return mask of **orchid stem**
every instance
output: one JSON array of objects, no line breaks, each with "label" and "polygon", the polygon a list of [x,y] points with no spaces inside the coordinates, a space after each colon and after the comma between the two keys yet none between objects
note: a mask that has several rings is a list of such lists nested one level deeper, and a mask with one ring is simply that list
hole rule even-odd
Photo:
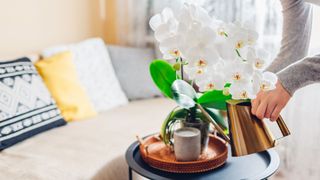
[{"label": "orchid stem", "polygon": [[[178,72],[176,70],[176,79],[179,79]],[[176,64],[179,60],[179,58],[176,58],[175,60]]]},{"label": "orchid stem", "polygon": [[184,80],[183,66],[183,61],[181,57],[180,58],[181,68],[180,69],[181,75],[181,79]]},{"label": "orchid stem", "polygon": [[240,58],[242,58],[238,49],[235,50],[237,54]]},{"label": "orchid stem", "polygon": [[221,134],[223,138],[226,142],[230,143],[230,138],[225,134],[224,133],[223,129],[218,125],[214,119],[212,119],[212,118],[208,113],[200,104],[196,104],[196,105],[200,110],[204,116],[209,122],[213,124],[217,131]]},{"label": "orchid stem", "polygon": [[247,60],[242,57],[238,49],[235,50],[237,54],[241,59],[242,61],[246,62]]}]

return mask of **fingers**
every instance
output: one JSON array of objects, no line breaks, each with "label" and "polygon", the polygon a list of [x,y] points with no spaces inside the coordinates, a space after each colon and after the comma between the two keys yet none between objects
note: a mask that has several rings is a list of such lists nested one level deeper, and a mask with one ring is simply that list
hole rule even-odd
[{"label": "fingers", "polygon": [[278,118],[282,109],[284,108],[285,104],[281,103],[277,103],[277,101],[275,100],[270,100],[266,99],[259,104],[255,113],[252,114],[254,114],[260,119],[262,120],[264,118],[268,118],[272,121],[276,121]]},{"label": "fingers", "polygon": [[277,105],[273,111],[270,118],[271,121],[276,121],[278,118],[280,114],[280,113],[284,106],[280,105]]},{"label": "fingers", "polygon": [[252,104],[251,113],[255,115],[258,107],[260,103],[260,98],[259,98],[252,100]]},{"label": "fingers", "polygon": [[261,91],[257,94],[257,98],[256,99],[252,101],[252,108],[251,110],[252,114],[256,115],[259,119],[268,118],[273,121],[277,120],[282,109],[284,108],[291,97],[291,96],[282,86],[278,84],[276,88],[274,90],[266,92]]},{"label": "fingers", "polygon": [[277,105],[277,101],[275,100],[270,100],[269,102],[268,100],[266,111],[264,116],[265,118],[269,118],[270,119],[272,114],[275,109]]},{"label": "fingers", "polygon": [[262,120],[265,116],[266,111],[268,104],[268,102],[266,101],[262,101],[259,105],[258,107],[255,115],[260,119]]}]

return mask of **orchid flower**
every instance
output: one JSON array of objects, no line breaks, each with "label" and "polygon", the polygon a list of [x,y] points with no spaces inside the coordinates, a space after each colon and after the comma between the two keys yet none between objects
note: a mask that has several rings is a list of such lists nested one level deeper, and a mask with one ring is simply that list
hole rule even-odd
[{"label": "orchid flower", "polygon": [[194,22],[198,22],[204,25],[210,26],[212,22],[212,18],[209,15],[207,11],[200,6],[193,4],[184,3],[184,4],[181,10],[180,9],[180,14],[178,15],[177,16],[178,21],[183,24],[187,24],[191,25]]},{"label": "orchid flower", "polygon": [[253,87],[255,91],[255,92],[262,91],[267,91],[275,89],[276,86],[275,85],[278,79],[276,75],[274,73],[270,72],[265,72],[255,71],[255,72],[252,79]]},{"label": "orchid flower", "polygon": [[240,59],[233,59],[235,60],[230,60],[225,62],[224,72],[225,72],[227,80],[231,83],[235,82],[239,82],[246,81],[252,76],[253,70],[252,66],[249,64],[245,62],[244,62]]},{"label": "orchid flower", "polygon": [[260,49],[256,50],[256,49],[252,47],[248,47],[246,56],[246,60],[253,65],[253,67],[260,70],[265,68],[265,65],[270,56],[269,53],[262,49]]},{"label": "orchid flower", "polygon": [[182,44],[181,39],[181,35],[179,35],[178,26],[178,22],[175,18],[173,11],[169,8],[165,8],[160,14],[157,14],[151,18],[149,23],[151,28],[151,29],[155,31],[155,36],[156,40],[160,43],[159,47],[164,59],[175,59],[180,57],[181,55],[181,46]]},{"label": "orchid flower", "polygon": [[259,91],[266,91],[273,90],[277,81],[277,77],[274,73],[268,72],[255,71],[252,76],[252,79],[245,80],[240,82],[233,82],[229,90],[230,94],[231,94],[233,99],[254,99]]},{"label": "orchid flower", "polygon": [[219,54],[216,49],[215,46],[215,38],[216,34],[214,30],[209,27],[204,27],[198,30],[198,32],[194,31],[192,31],[193,35],[190,34],[190,38],[186,39],[186,42],[194,42],[188,48],[183,49],[184,58],[188,60],[189,64],[187,65],[200,68],[204,68],[208,66],[213,65],[219,58]]},{"label": "orchid flower", "polygon": [[232,96],[232,99],[237,99],[235,100],[242,99],[254,99],[256,97],[256,93],[253,91],[251,83],[249,81],[246,81],[242,82],[236,82],[232,84],[229,90],[229,92]]},{"label": "orchid flower", "polygon": [[181,51],[184,45],[183,40],[181,35],[176,35],[169,37],[159,42],[159,48],[162,54],[163,54],[163,58],[168,60],[172,59],[176,59],[181,57],[182,55]]},{"label": "orchid flower", "polygon": [[160,14],[157,14],[150,19],[149,24],[151,28],[151,29],[155,31],[155,37],[157,41],[161,41],[166,38],[176,33],[178,26],[178,21],[175,19],[173,11],[169,8],[165,8]]},{"label": "orchid flower", "polygon": [[205,77],[201,75],[205,75],[207,72],[207,68],[201,68],[194,66],[190,66],[188,65],[184,67],[184,70],[188,76],[189,79],[193,80],[198,79],[202,77],[202,78]]},{"label": "orchid flower", "polygon": [[[179,11],[175,12],[169,8],[165,8],[161,13],[157,14],[150,19],[150,28],[154,31],[155,37],[159,44],[159,48],[162,54],[164,59],[170,60],[174,59],[179,62],[173,65],[177,72],[181,73],[182,80],[184,72],[193,81],[198,85],[201,92],[216,90],[222,90],[225,95],[231,94],[233,99],[250,99],[255,98],[256,94],[261,90],[266,91],[274,89],[277,81],[277,76],[270,72],[261,72],[270,57],[268,53],[262,49],[258,49],[255,47],[258,37],[258,33],[250,28],[250,24],[232,23],[225,23],[210,16],[207,11],[198,5],[185,3]],[[225,87],[225,83],[230,83],[231,86]]]},{"label": "orchid flower", "polygon": [[240,56],[244,53],[242,53],[245,47],[255,45],[258,38],[258,34],[256,31],[249,29],[248,29],[240,24],[241,23],[235,22],[237,23],[226,25],[226,33],[228,36],[228,42],[231,44],[231,48],[234,49],[238,56]]},{"label": "orchid flower", "polygon": [[[219,90],[224,89],[225,82],[224,79],[223,74],[219,73],[216,73],[212,71],[209,72],[211,73],[206,74],[206,77],[202,78],[196,78],[195,81],[199,88],[200,92],[204,92],[214,90]],[[202,76],[204,76],[203,74]]]}]

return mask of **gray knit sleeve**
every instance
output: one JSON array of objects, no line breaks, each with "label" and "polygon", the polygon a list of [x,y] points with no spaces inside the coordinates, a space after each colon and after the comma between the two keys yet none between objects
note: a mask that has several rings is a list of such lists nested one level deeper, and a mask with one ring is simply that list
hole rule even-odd
[{"label": "gray knit sleeve", "polygon": [[283,17],[283,24],[282,35],[281,48],[276,58],[272,63],[266,70],[276,73],[283,69],[289,65],[303,58],[307,55],[309,46],[311,32],[312,22],[312,9],[310,4],[306,3],[302,0],[281,0]]},{"label": "gray knit sleeve", "polygon": [[280,81],[286,90],[292,95],[293,95],[296,90],[303,87],[313,83],[320,82],[320,54],[312,57],[307,57],[295,63],[283,70],[278,73],[278,77]]},{"label": "gray knit sleeve", "polygon": [[[317,80],[317,77],[320,70],[316,70],[315,68],[319,68],[319,55],[312,58],[308,58],[302,59],[307,56],[310,41],[312,22],[312,8],[310,4],[306,3],[302,0],[280,0],[283,8],[283,28],[281,45],[281,49],[276,58],[272,63],[266,70],[272,72],[277,73],[280,81],[284,87],[291,95],[298,89]],[[277,72],[282,71],[279,73]]]}]

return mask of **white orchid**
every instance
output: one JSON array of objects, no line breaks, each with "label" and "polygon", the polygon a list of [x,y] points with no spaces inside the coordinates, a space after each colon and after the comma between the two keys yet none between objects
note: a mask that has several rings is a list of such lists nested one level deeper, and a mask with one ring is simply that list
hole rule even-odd
[{"label": "white orchid", "polygon": [[183,40],[183,36],[177,34],[167,38],[159,42],[159,48],[162,54],[163,54],[163,58],[168,60],[172,59],[176,59],[181,57],[182,55],[182,53],[181,53],[184,46]]},{"label": "white orchid", "polygon": [[253,69],[251,65],[245,62],[244,62],[240,59],[235,59],[233,60],[225,61],[224,72],[226,75],[227,80],[231,83],[236,82],[241,82],[246,81],[251,78],[253,71]]},{"label": "white orchid", "polygon": [[222,59],[220,59],[213,65],[206,66],[203,68],[195,66],[189,69],[188,65],[187,67],[186,65],[186,72],[190,72],[187,74],[192,78],[199,88],[200,92],[204,92],[212,90],[223,90],[226,83],[226,80],[224,75],[225,74],[221,72],[223,66]]},{"label": "white orchid", "polygon": [[200,68],[196,66],[192,66],[186,65],[188,66],[184,66],[184,70],[188,76],[189,79],[193,80],[205,77],[206,76],[201,76],[204,75],[207,73],[207,68]]},{"label": "white orchid", "polygon": [[[200,92],[202,92],[214,90],[219,90],[224,89],[225,83],[224,79],[223,74],[219,73],[216,73],[212,71],[211,70],[209,74],[209,71],[205,76],[207,77],[199,78],[195,79],[195,81],[199,88]],[[203,74],[202,76],[204,76]]]},{"label": "white orchid", "polygon": [[175,19],[173,11],[169,8],[165,8],[160,14],[157,14],[150,19],[149,24],[151,28],[151,29],[155,31],[155,38],[159,41],[160,41],[167,38],[168,37],[173,35],[176,33],[178,26],[178,21]]},{"label": "white orchid", "polygon": [[229,27],[229,31],[231,31],[228,35],[233,42],[236,49],[240,49],[248,45],[251,45],[249,46],[255,45],[258,38],[258,34],[255,30],[249,29],[246,27],[237,22],[233,24],[235,25],[230,25]]},{"label": "white orchid", "polygon": [[[250,25],[237,23],[226,23],[209,16],[208,12],[200,6],[193,4],[185,4],[179,11],[174,12],[169,8],[165,8],[161,13],[154,16],[150,19],[150,26],[155,33],[155,38],[159,43],[159,47],[164,59],[174,59],[180,62],[175,64],[177,71],[182,65],[184,71],[180,71],[181,75],[185,72],[190,79],[198,85],[201,92],[216,90],[222,90],[225,95],[231,94],[233,99],[253,99],[260,90],[266,91],[271,90],[275,87],[277,80],[276,75],[270,72],[261,72],[269,58],[269,54],[262,49],[255,48],[258,37],[258,33],[250,28]],[[230,87],[225,88],[226,83],[231,83]]]},{"label": "white orchid", "polygon": [[[241,23],[235,22],[237,23],[231,23],[224,25],[224,29],[223,32],[228,36],[227,41],[227,43],[224,43],[224,50],[226,50],[234,56],[239,56],[243,54],[246,50],[246,47],[255,45],[258,38],[258,33],[255,31],[247,28],[240,24]],[[234,52],[235,54],[231,53]]]},{"label": "white orchid", "polygon": [[277,81],[277,77],[274,73],[268,72],[263,72],[256,70],[255,70],[253,74],[248,78],[241,81],[233,81],[229,90],[229,92],[232,96],[233,99],[254,99],[259,91],[269,91],[275,89],[275,85]]},{"label": "white orchid", "polygon": [[244,81],[242,82],[238,82],[232,83],[231,88],[230,86],[229,92],[232,96],[232,99],[254,99],[256,96],[256,94],[253,89],[252,84],[250,81]]},{"label": "white orchid", "polygon": [[248,63],[241,60],[243,59],[237,58],[237,59],[225,61],[225,63],[224,67],[223,67],[227,82],[231,83],[231,87],[227,89],[224,89],[224,91],[228,90],[228,94],[229,92],[231,94],[233,99],[248,99],[255,98],[255,93],[252,84],[253,86],[252,81],[253,67]]},{"label": "white orchid", "polygon": [[173,11],[169,8],[165,8],[160,14],[157,14],[151,18],[149,22],[151,29],[155,31],[155,37],[159,44],[160,51],[162,52],[164,60],[165,59],[175,59],[180,57],[181,55],[181,46],[183,45],[182,41],[182,37],[179,33],[178,24],[179,26],[179,24],[174,15]]},{"label": "white orchid", "polygon": [[184,4],[180,12],[177,16],[178,21],[182,24],[188,25],[192,25],[195,22],[197,22],[201,24],[202,25],[210,26],[212,22],[212,18],[209,15],[207,11],[200,6],[193,4],[184,3]]},{"label": "white orchid", "polygon": [[214,30],[209,27],[201,27],[203,28],[198,28],[198,30],[197,31],[193,30],[191,32],[187,32],[191,34],[187,37],[190,37],[186,39],[186,43],[193,42],[192,45],[190,45],[184,49],[183,48],[183,52],[184,58],[188,60],[190,66],[197,66],[201,69],[204,65],[205,66],[213,65],[218,60],[220,56],[215,47],[215,38],[216,34]]},{"label": "white orchid", "polygon": [[263,91],[267,91],[275,89],[276,86],[275,85],[278,79],[276,75],[274,73],[270,72],[265,72],[255,71],[252,81],[254,89],[257,93],[259,90]]},{"label": "white orchid", "polygon": [[259,69],[261,70],[265,68],[266,63],[270,57],[269,53],[262,49],[256,49],[252,47],[248,47],[247,50],[246,56],[245,58],[248,62],[248,63],[252,64],[254,68]]},{"label": "white orchid", "polygon": [[217,53],[212,53],[215,51],[214,44],[210,43],[214,40],[216,34],[214,29],[209,27],[214,24],[211,18],[205,10],[199,6],[192,4],[185,4],[181,10],[179,14],[175,15],[170,8],[165,8],[161,13],[156,15],[152,17],[149,23],[151,27],[155,32],[155,37],[158,42],[160,46],[160,50],[163,54],[164,59],[176,59],[182,57],[190,61],[199,61],[201,58],[203,61],[207,61],[207,59],[215,59],[218,57]]}]

